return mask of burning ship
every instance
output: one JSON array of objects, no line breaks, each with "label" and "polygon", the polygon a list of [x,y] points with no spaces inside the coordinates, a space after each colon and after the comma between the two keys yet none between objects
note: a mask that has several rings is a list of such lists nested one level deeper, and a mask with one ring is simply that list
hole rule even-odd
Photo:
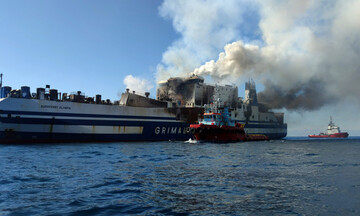
[{"label": "burning ship", "polygon": [[[188,140],[193,137],[195,130],[190,128],[190,124],[195,123],[202,117],[204,110],[204,104],[211,104],[215,86],[205,84],[203,78],[196,76],[186,78],[172,78],[159,84],[157,91],[157,99],[150,98],[148,92],[143,96],[129,90],[123,93],[119,101],[102,100],[100,94],[93,97],[88,97],[80,91],[71,94],[61,93],[56,89],[51,89],[49,84],[44,88],[37,88],[35,93],[31,93],[29,86],[23,86],[19,89],[13,89],[8,86],[2,86],[2,79],[0,83],[0,143],[80,142],[144,141]],[[272,139],[278,139],[286,137],[287,125],[283,123],[283,114],[270,112],[257,102],[255,86],[254,82],[247,82],[246,87],[246,96],[244,100],[237,97],[237,87],[229,86],[219,86],[219,102],[228,104],[231,119],[245,125],[245,133],[250,134],[263,134]]]},{"label": "burning ship", "polygon": [[[204,83],[204,79],[199,76],[193,75],[188,78],[171,78],[165,81],[159,83],[157,91],[157,99],[161,101],[170,101],[178,106],[189,108],[202,108],[207,104],[217,103],[221,106],[226,105],[229,109],[229,114],[230,120],[244,125],[244,130],[247,135],[256,135],[261,134],[266,136],[270,139],[280,139],[286,137],[287,133],[287,125],[284,121],[284,114],[271,112],[266,105],[257,100],[257,96],[255,83],[251,80],[245,83],[245,98],[238,97],[238,87],[229,85],[219,86],[221,85],[209,85]],[[218,97],[214,97],[215,92]],[[201,113],[198,118],[202,118]],[[217,98],[216,102],[213,98]]]}]

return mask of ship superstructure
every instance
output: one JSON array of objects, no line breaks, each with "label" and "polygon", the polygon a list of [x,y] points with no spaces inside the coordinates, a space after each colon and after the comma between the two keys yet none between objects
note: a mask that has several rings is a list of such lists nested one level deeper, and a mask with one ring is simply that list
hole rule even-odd
[{"label": "ship superstructure", "polygon": [[[204,107],[205,104],[211,104],[215,102],[213,98],[218,98],[216,102],[221,106],[225,105],[229,107],[230,116],[231,120],[238,122],[245,125],[244,129],[247,134],[263,134],[267,136],[271,139],[280,139],[287,136],[287,125],[284,121],[284,113],[275,113],[269,110],[266,105],[257,100],[257,96],[255,83],[251,80],[245,83],[245,98],[238,97],[238,87],[230,85],[213,85],[205,84],[203,78],[199,76],[193,75],[188,78],[171,78],[165,81],[160,82],[157,91],[157,99],[163,101],[170,101],[180,106],[189,107]],[[217,97],[213,97],[216,92]]]}]

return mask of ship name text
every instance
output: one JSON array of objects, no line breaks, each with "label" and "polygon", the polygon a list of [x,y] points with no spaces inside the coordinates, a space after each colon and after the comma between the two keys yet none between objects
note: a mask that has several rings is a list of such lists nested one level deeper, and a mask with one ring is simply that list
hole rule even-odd
[{"label": "ship name text", "polygon": [[190,128],[188,127],[156,127],[155,130],[155,134],[186,134],[190,133]]},{"label": "ship name text", "polygon": [[72,107],[64,106],[59,106],[45,105],[41,105],[41,108],[45,108],[56,109],[66,109],[70,110],[71,108]]}]

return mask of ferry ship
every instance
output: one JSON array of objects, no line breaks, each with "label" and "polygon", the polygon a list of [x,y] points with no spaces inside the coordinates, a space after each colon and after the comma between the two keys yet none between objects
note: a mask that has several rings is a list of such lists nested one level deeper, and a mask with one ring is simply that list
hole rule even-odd
[{"label": "ferry ship", "polygon": [[346,138],[350,135],[346,132],[341,132],[340,127],[336,126],[332,120],[332,118],[330,115],[330,123],[328,124],[327,131],[325,133],[321,133],[317,135],[313,134],[314,135],[308,135],[309,138]]},{"label": "ferry ship", "polygon": [[[197,76],[192,76],[188,78],[171,78],[167,81],[159,84],[157,91],[157,99],[150,98],[148,92],[143,96],[132,92],[128,89],[121,96],[119,101],[102,100],[100,94],[93,97],[88,97],[80,91],[71,94],[61,93],[56,89],[51,89],[49,84],[44,88],[37,88],[35,93],[31,93],[29,86],[23,86],[19,89],[13,89],[8,86],[2,86],[2,79],[0,83],[0,143],[82,142],[149,141],[188,140],[193,137],[194,130],[190,129],[190,124],[197,122],[204,112],[204,104],[211,104],[215,86],[203,84],[204,79]],[[263,111],[264,107],[257,102],[255,84],[251,82],[246,84],[246,96],[245,101],[237,97],[237,87],[227,86],[219,86],[219,102],[230,104],[229,110],[231,119],[245,125],[244,129],[246,134],[264,134],[270,139],[279,139],[286,136],[287,125],[283,123],[283,114]]]}]

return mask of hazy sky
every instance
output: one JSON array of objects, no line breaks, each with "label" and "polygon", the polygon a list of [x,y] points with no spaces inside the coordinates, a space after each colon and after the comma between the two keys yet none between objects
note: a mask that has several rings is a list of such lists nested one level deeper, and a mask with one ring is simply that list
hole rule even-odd
[{"label": "hazy sky", "polygon": [[357,113],[360,107],[360,84],[360,21],[357,17],[360,10],[360,0],[334,0],[322,1],[312,0],[296,1],[270,0],[266,1],[236,0],[191,0],[187,1],[161,0],[58,0],[10,0],[0,2],[0,72],[4,74],[3,84],[17,88],[26,85],[33,89],[49,84],[61,92],[74,92],[80,90],[91,96],[100,93],[105,98],[116,100],[119,94],[127,87],[139,92],[150,91],[154,98],[156,87],[156,81],[173,76],[181,76],[194,72],[205,76],[209,82],[219,82],[238,85],[243,94],[244,81],[251,77],[256,81],[260,90],[266,90],[264,96],[272,103],[286,113],[285,119],[288,124],[289,135],[305,135],[324,131],[331,115],[336,123],[352,135],[360,135],[360,120]]}]

